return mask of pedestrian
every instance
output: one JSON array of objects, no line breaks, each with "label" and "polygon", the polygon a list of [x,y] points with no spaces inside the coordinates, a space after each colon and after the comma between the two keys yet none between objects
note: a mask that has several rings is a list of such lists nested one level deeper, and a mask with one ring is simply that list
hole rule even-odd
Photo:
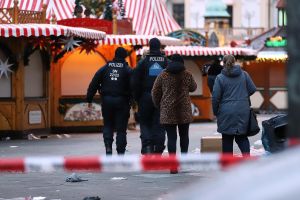
[{"label": "pedestrian", "polygon": [[212,99],[213,110],[214,114],[217,118],[218,132],[222,134],[222,143],[223,153],[228,153],[233,154],[233,141],[235,140],[239,147],[243,155],[250,155],[250,146],[248,138],[246,134],[249,120],[250,110],[250,102],[249,97],[256,91],[256,87],[253,82],[251,78],[247,72],[243,71],[239,65],[235,65],[235,60],[234,56],[230,55],[226,55],[223,59],[224,64],[224,68],[221,73],[216,78],[213,90]]},{"label": "pedestrian", "polygon": [[135,99],[138,103],[138,115],[140,124],[141,134],[140,136],[142,145],[141,152],[143,154],[155,153],[162,154],[165,147],[165,132],[164,128],[160,125],[159,120],[159,109],[155,107],[152,101],[151,91],[155,80],[160,73],[166,68],[167,64],[167,59],[160,50],[161,46],[160,41],[156,38],[152,38],[149,42],[150,49],[148,54],[144,58],[139,61],[138,65],[134,71],[132,79],[132,83],[133,95]]},{"label": "pedestrian", "polygon": [[221,64],[220,65],[220,60],[219,58],[215,58],[215,59],[211,61],[213,62],[209,64],[204,66],[204,75],[207,75],[207,84],[211,93],[212,94],[214,83],[216,78],[218,74],[220,74],[223,68]]},{"label": "pedestrian", "polygon": [[[174,54],[171,58],[171,60],[167,67],[157,78],[154,84],[152,91],[152,95],[153,101],[155,106],[160,109],[160,123],[163,124],[166,130],[168,142],[167,141],[168,150],[169,154],[176,154],[177,132],[177,127],[178,127],[180,139],[180,147],[181,153],[187,153],[189,145],[189,125],[193,120],[192,110],[191,105],[191,101],[189,93],[195,91],[197,87],[197,85],[191,73],[186,71],[183,58],[178,54]],[[178,171],[170,171],[175,173]]]},{"label": "pedestrian", "polygon": [[114,140],[113,135],[115,129],[117,133],[116,140],[116,149],[118,154],[124,154],[126,149],[127,141],[126,137],[127,133],[126,131],[129,117],[130,107],[130,83],[131,69],[125,60],[127,56],[127,52],[123,47],[118,47],[115,52],[115,56],[113,60],[109,62],[98,70],[94,76],[88,88],[87,95],[87,101],[90,109],[92,105],[91,103],[96,92],[99,91],[101,98],[101,102],[104,125],[103,130],[103,137],[107,156],[112,154],[112,144]]}]

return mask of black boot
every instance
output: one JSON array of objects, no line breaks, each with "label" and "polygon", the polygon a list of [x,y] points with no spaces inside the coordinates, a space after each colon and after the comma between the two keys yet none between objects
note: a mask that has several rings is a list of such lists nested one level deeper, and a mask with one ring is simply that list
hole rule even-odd
[{"label": "black boot", "polygon": [[106,151],[106,155],[112,155],[112,145],[107,145],[106,143],[105,147]]},{"label": "black boot", "polygon": [[144,150],[144,154],[152,154],[154,151],[152,146],[146,146]]},{"label": "black boot", "polygon": [[116,149],[118,154],[119,155],[124,155],[126,150],[126,148],[118,148]]}]

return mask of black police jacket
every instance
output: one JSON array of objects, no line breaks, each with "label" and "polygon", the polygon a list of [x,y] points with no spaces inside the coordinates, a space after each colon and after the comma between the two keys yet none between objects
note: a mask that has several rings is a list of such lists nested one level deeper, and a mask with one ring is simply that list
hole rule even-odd
[{"label": "black police jacket", "polygon": [[132,70],[131,69],[128,65],[127,62],[123,62],[111,61],[97,71],[89,85],[87,92],[87,102],[92,102],[92,100],[97,91],[98,91],[100,95],[105,96],[121,96],[130,97],[130,78]]},{"label": "black police jacket", "polygon": [[138,101],[142,94],[142,93],[147,92],[151,92],[152,88],[157,76],[167,67],[167,58],[159,52],[160,53],[153,53],[149,55],[148,55],[138,63],[138,65],[134,71],[132,78],[131,85],[132,91],[133,89],[133,93],[134,99]]}]

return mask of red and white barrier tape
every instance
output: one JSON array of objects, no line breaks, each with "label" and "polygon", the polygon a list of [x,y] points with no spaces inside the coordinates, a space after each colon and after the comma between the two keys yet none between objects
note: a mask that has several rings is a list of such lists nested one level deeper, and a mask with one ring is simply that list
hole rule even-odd
[{"label": "red and white barrier tape", "polygon": [[154,155],[146,155],[142,156],[138,155],[110,156],[88,156],[66,157],[61,156],[53,157],[36,157],[14,158],[0,158],[0,172],[20,172],[24,173],[31,172],[44,172],[67,171],[84,171],[107,172],[137,172],[158,170],[181,169],[191,169],[191,168],[199,170],[219,170],[230,165],[238,163],[242,161],[257,158],[255,157],[235,157],[230,155],[226,155],[211,153],[207,153],[198,155],[200,154],[190,155],[192,154],[166,156]]}]

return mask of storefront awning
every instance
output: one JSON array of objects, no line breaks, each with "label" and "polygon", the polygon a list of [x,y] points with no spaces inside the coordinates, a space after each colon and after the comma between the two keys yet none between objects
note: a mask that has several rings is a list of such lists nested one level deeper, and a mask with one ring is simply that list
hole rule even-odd
[{"label": "storefront awning", "polygon": [[174,38],[165,36],[161,36],[147,35],[148,36],[142,35],[106,35],[105,39],[99,41],[99,44],[106,45],[140,45],[145,46],[149,44],[150,39],[155,37],[159,39],[162,45],[170,46],[174,45],[176,46],[183,45],[183,43],[181,40]]},{"label": "storefront awning", "polygon": [[[256,51],[250,49],[242,48],[221,47],[217,47],[213,48],[197,46],[168,46],[164,49],[165,55],[169,56],[173,54],[179,54],[183,56],[218,56],[232,54],[230,55],[241,56],[256,56]],[[137,52],[137,54],[142,55],[144,51],[148,49],[144,48]]]},{"label": "storefront awning", "polygon": [[20,36],[28,37],[33,36],[37,37],[42,36],[73,36],[91,39],[99,40],[105,38],[105,32],[93,30],[92,29],[82,28],[71,27],[59,25],[45,24],[0,24],[0,37],[22,37]]}]

